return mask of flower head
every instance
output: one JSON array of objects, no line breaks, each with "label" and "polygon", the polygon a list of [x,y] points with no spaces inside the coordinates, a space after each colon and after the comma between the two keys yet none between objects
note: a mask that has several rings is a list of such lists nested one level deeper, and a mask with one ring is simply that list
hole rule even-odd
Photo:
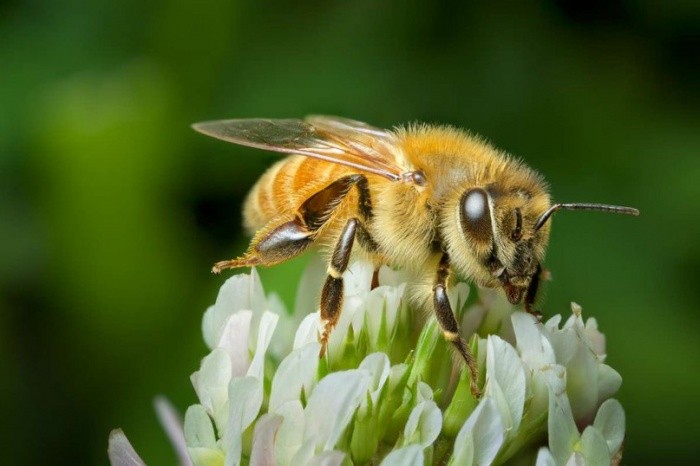
[{"label": "flower head", "polygon": [[[287,313],[276,295],[265,295],[256,271],[231,277],[222,287],[215,304],[206,311],[203,321],[204,338],[211,351],[191,378],[199,402],[186,410],[183,435],[170,434],[196,465],[279,464],[434,464],[475,465],[499,463],[542,447],[537,456],[538,464],[594,464],[603,457],[609,462],[619,457],[624,433],[624,413],[618,401],[610,399],[622,383],[619,374],[605,364],[605,340],[593,319],[583,322],[580,307],[573,305],[572,315],[561,328],[559,315],[542,324],[526,313],[518,312],[489,290],[473,290],[463,282],[451,288],[450,299],[465,332],[479,331],[469,341],[480,367],[483,396],[476,400],[469,389],[470,373],[453,355],[434,319],[412,309],[406,301],[404,276],[383,267],[378,288],[370,289],[372,266],[358,261],[345,273],[346,297],[341,317],[331,336],[326,357],[319,360],[319,312],[307,314],[322,275],[311,270],[303,277],[295,312]],[[122,461],[135,455],[123,434],[117,433],[110,442],[112,464],[139,464]],[[170,421],[170,432],[177,431],[177,423]]]}]

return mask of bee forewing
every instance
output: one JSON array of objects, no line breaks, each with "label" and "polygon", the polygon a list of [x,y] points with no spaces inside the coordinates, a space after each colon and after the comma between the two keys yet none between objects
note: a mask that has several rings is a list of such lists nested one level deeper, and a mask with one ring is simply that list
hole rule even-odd
[{"label": "bee forewing", "polygon": [[393,134],[387,130],[381,129],[360,121],[341,117],[324,115],[309,115],[304,120],[317,128],[326,130],[340,134],[357,133],[361,133],[385,140],[388,142],[393,142],[395,138]]},{"label": "bee forewing", "polygon": [[398,181],[404,170],[396,164],[392,151],[387,146],[388,140],[376,144],[372,142],[390,137],[390,133],[353,120],[335,119],[328,117],[310,117],[317,125],[297,119],[240,119],[209,121],[194,124],[193,128],[197,131],[212,137],[237,144],[283,153],[302,155],[376,174],[394,181]]}]

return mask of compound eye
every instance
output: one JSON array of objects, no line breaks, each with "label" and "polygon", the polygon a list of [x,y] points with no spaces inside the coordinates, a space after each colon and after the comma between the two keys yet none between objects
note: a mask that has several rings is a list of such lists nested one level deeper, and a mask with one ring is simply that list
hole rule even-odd
[{"label": "compound eye", "polygon": [[461,205],[461,225],[465,234],[479,241],[491,241],[492,233],[491,216],[488,195],[484,189],[476,188],[468,191],[463,195]]}]

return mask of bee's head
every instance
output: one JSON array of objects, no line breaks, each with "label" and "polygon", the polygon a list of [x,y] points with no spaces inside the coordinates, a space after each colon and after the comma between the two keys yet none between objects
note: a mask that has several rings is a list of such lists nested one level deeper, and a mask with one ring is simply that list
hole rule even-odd
[{"label": "bee's head", "polygon": [[535,185],[504,188],[498,185],[489,185],[482,187],[471,187],[463,191],[452,209],[453,228],[447,246],[452,263],[456,269],[471,278],[479,285],[490,287],[502,287],[509,301],[514,304],[521,302],[534,278],[539,274],[549,239],[550,227],[549,218],[558,209],[580,209],[609,211],[637,215],[638,210],[625,207],[591,204],[556,204],[552,206],[546,190],[540,185]]}]

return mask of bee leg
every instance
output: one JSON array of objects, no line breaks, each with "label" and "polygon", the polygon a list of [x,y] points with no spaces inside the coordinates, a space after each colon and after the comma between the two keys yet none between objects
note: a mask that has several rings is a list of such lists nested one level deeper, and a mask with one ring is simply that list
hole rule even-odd
[{"label": "bee leg", "polygon": [[[379,249],[377,244],[371,236],[363,224],[359,223],[359,227],[357,231],[357,240],[364,250],[370,253],[376,253]],[[379,271],[381,266],[381,262],[375,262],[370,287],[371,291],[379,286]],[[371,210],[367,210],[363,215],[366,220],[371,217]],[[359,212],[363,212],[362,207]]]},{"label": "bee leg", "polygon": [[356,234],[359,236],[367,234],[364,225],[356,218],[352,218],[347,221],[337,242],[328,267],[328,275],[322,290],[320,307],[323,329],[320,339],[321,345],[320,358],[326,353],[327,346],[330,333],[337,323],[342,309],[344,294],[344,284],[342,275],[347,268]]},{"label": "bee leg", "polygon": [[525,311],[532,315],[536,318],[539,323],[542,319],[542,313],[538,310],[534,308],[534,305],[539,287],[542,274],[542,267],[538,264],[536,271],[533,275],[525,295],[524,302]]},{"label": "bee leg", "polygon": [[294,257],[308,248],[314,242],[314,233],[303,224],[299,218],[268,228],[263,228],[254,238],[249,249],[242,257],[232,260],[217,262],[211,270],[218,274],[221,270],[229,268],[248,267],[256,265],[272,265]]},{"label": "bee leg", "polygon": [[300,206],[299,211],[304,223],[310,230],[314,231],[318,229],[326,223],[336,208],[346,196],[353,186],[357,186],[359,193],[359,211],[366,220],[371,213],[371,209],[369,197],[368,182],[364,175],[356,174],[345,176],[335,181],[320,191],[311,196]]},{"label": "bee leg", "polygon": [[[302,203],[294,219],[280,224],[278,220],[273,223],[269,224],[255,235],[248,250],[243,256],[233,260],[221,261],[215,264],[212,270],[215,274],[229,268],[248,267],[258,265],[272,265],[282,262],[299,254],[309,247],[314,242],[316,231],[325,224],[353,186],[357,186],[359,193],[359,211],[366,220],[371,216],[371,202],[367,179],[365,175],[353,174],[338,179],[323,189],[311,196]],[[377,246],[363,227],[358,240],[368,248]]]},{"label": "bee leg", "polygon": [[374,269],[371,282],[371,286],[370,289],[372,290],[378,287],[379,285],[379,267],[378,267]]},{"label": "bee leg", "polygon": [[478,369],[476,361],[465,341],[459,334],[459,327],[451,307],[447,293],[447,283],[450,272],[449,259],[448,255],[444,253],[439,263],[435,282],[433,288],[433,300],[434,308],[437,320],[443,332],[444,338],[448,341],[452,343],[466,363],[471,373],[471,381],[470,385],[471,393],[476,397],[480,397],[480,391],[477,384],[478,376]]}]

